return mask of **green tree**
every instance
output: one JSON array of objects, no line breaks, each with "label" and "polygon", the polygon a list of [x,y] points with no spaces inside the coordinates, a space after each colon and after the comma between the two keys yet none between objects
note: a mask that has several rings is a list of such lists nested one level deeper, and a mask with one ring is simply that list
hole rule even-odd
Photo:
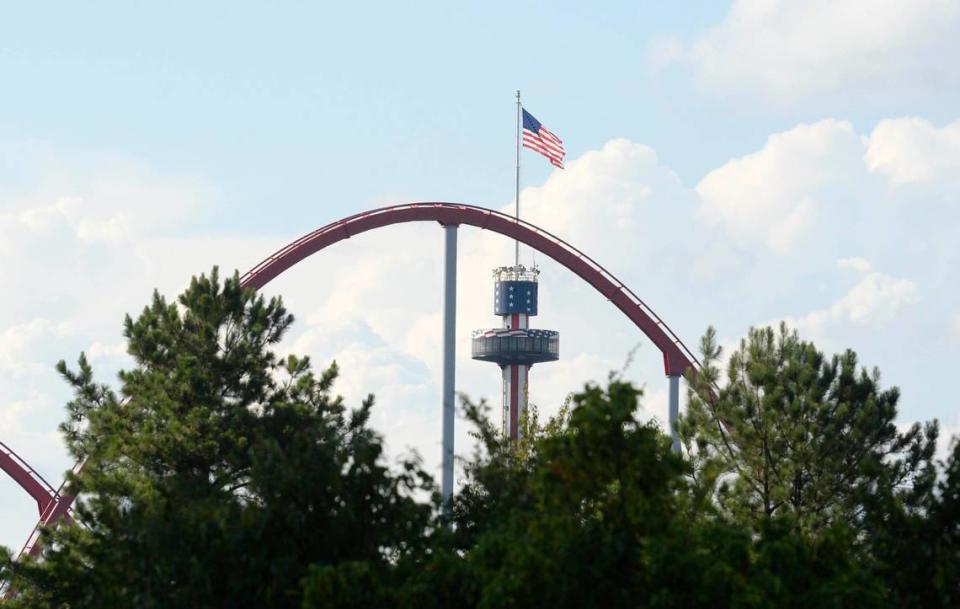
[{"label": "green tree", "polygon": [[279,299],[267,300],[242,287],[236,274],[221,284],[215,268],[209,277],[196,278],[174,304],[157,294],[136,320],[128,317],[123,328],[135,366],[121,373],[119,393],[97,383],[84,355],[73,372],[62,361],[58,368],[75,390],[63,428],[71,454],[86,463],[81,473],[69,479],[71,492],[79,493],[75,518],[79,525],[44,531],[42,561],[3,564],[3,577],[9,578],[18,594],[15,605],[29,607],[235,607],[300,607],[302,597],[301,581],[311,565],[336,565],[357,560],[380,566],[418,549],[430,520],[431,504],[416,501],[414,494],[433,491],[432,482],[411,459],[395,473],[383,464],[382,441],[368,426],[372,397],[352,411],[330,392],[337,373],[335,365],[316,376],[307,358],[278,358],[272,350],[293,322]]},{"label": "green tree", "polygon": [[[468,416],[476,421],[484,446],[467,465],[467,484],[455,500],[452,535],[433,538],[438,557],[420,562],[420,589],[440,590],[448,604],[430,605],[428,599],[405,596],[415,588],[399,585],[400,606],[441,606],[496,608],[589,608],[884,607],[884,588],[851,542],[855,532],[839,524],[810,537],[799,535],[789,517],[769,519],[756,529],[720,517],[706,518],[697,510],[688,476],[690,466],[671,451],[669,440],[655,425],[638,420],[641,391],[614,377],[606,388],[590,386],[574,396],[569,414],[554,421],[523,450],[500,437],[478,407],[468,407]],[[352,569],[348,572],[318,574],[318,590],[359,590],[343,582],[364,576]]]},{"label": "green tree", "polygon": [[838,521],[861,527],[868,504],[881,496],[918,508],[935,475],[933,456],[937,431],[936,421],[900,432],[896,424],[898,388],[881,389],[878,370],[871,373],[859,368],[856,354],[849,350],[828,360],[817,349],[781,324],[779,332],[771,328],[752,329],[729,358],[725,382],[720,384],[719,364],[720,352],[712,327],[702,339],[703,369],[690,382],[688,410],[680,425],[685,447],[695,465],[694,476],[698,483],[714,490],[720,510],[744,523],[760,523],[766,518],[789,514],[805,532],[816,532]]},{"label": "green tree", "polygon": [[[707,365],[695,385],[683,431],[692,460],[672,453],[669,438],[639,415],[642,391],[615,375],[605,387],[588,385],[543,426],[531,412],[521,443],[502,438],[482,405],[464,404],[480,444],[465,466],[462,486],[449,515],[442,515],[433,483],[412,458],[393,471],[384,464],[381,438],[367,427],[373,398],[351,411],[332,392],[336,366],[315,375],[307,358],[278,358],[272,351],[293,321],[278,299],[267,300],[241,288],[236,275],[221,284],[216,272],[196,279],[174,304],[159,296],[124,328],[135,367],[121,373],[118,392],[95,382],[89,362],[81,355],[77,369],[59,368],[75,391],[63,429],[72,454],[87,464],[69,483],[79,495],[75,525],[44,531],[41,561],[0,561],[0,577],[10,580],[19,594],[11,606],[38,608],[266,607],[439,609],[444,608],[760,608],[948,606],[957,602],[960,448],[937,483],[930,460],[936,426],[899,433],[892,427],[897,391],[879,391],[876,376],[858,370],[852,353],[827,362],[809,345],[783,331],[754,331],[731,361],[730,382],[714,394],[717,352],[711,331],[704,340]],[[936,568],[901,567],[918,556]],[[799,476],[799,489],[782,483],[783,476]],[[762,494],[753,486],[764,479],[771,487]]]},{"label": "green tree", "polygon": [[935,488],[925,495],[920,510],[913,510],[901,503],[880,498],[871,505],[867,515],[870,528],[867,544],[876,563],[876,571],[886,584],[895,605],[906,609],[932,607],[960,607],[960,443],[956,443]]}]

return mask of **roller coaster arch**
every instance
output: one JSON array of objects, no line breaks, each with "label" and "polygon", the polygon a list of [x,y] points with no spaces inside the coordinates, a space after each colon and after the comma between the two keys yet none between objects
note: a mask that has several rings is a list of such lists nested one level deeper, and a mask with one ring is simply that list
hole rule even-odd
[{"label": "roller coaster arch", "polygon": [[651,308],[625,285],[603,267],[581,251],[558,237],[535,225],[487,208],[457,203],[434,202],[405,204],[376,209],[351,216],[327,225],[307,234],[279,250],[246,273],[241,279],[244,286],[258,289],[298,262],[324,248],[355,235],[388,225],[420,221],[435,221],[443,225],[469,225],[496,232],[517,240],[552,258],[579,276],[614,304],[656,345],[663,355],[666,376],[680,376],[686,369],[696,365],[696,358],[676,335]]}]

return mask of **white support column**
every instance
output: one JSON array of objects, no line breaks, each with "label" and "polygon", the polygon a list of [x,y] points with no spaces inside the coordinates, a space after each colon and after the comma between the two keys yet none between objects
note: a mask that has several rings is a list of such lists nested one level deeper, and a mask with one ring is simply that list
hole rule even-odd
[{"label": "white support column", "polygon": [[673,451],[678,454],[681,452],[681,445],[677,427],[679,415],[679,376],[669,376],[669,420]]},{"label": "white support column", "polygon": [[457,225],[444,225],[445,241],[443,306],[443,373],[442,390],[443,412],[442,439],[442,466],[441,491],[446,511],[448,512],[453,493],[454,479],[454,433],[455,411],[455,347],[456,301],[457,249]]}]

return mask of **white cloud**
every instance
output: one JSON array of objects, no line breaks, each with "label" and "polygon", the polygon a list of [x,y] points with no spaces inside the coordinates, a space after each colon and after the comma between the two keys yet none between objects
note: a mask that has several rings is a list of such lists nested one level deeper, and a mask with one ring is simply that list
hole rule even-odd
[{"label": "white cloud", "polygon": [[652,70],[658,70],[680,61],[684,58],[685,50],[682,42],[679,38],[671,36],[655,37],[648,45],[646,55],[647,66]]},{"label": "white cloud", "polygon": [[960,121],[956,121],[941,128],[936,127],[926,120],[917,117],[882,120],[871,133],[865,159],[870,171],[884,175],[894,185],[937,182],[941,185],[960,186]]},{"label": "white cloud", "polygon": [[954,0],[917,0],[913,2],[850,0],[816,0],[800,3],[775,0],[737,0],[723,21],[700,38],[691,49],[697,76],[703,84],[716,90],[758,93],[784,103],[792,103],[816,95],[865,97],[875,93],[890,94],[926,93],[956,87],[960,82],[960,73],[954,63],[943,59],[960,55],[960,40],[955,34],[960,23],[960,6]]},{"label": "white cloud", "polygon": [[838,259],[837,264],[838,268],[855,271],[861,273],[866,273],[870,271],[872,267],[869,261],[862,257],[851,257],[847,258]]},{"label": "white cloud", "polygon": [[[568,165],[564,171],[554,171],[543,186],[524,189],[521,198],[522,214],[525,219],[559,235],[603,264],[610,265],[623,257],[623,243],[631,243],[633,256],[660,255],[665,248],[682,248],[684,239],[679,229],[696,207],[696,195],[683,185],[672,170],[660,164],[656,152],[650,147],[623,139],[608,141],[600,150],[589,151]],[[507,205],[503,211],[513,211]]]},{"label": "white cloud", "polygon": [[[699,214],[702,219],[726,230],[736,238],[759,243],[776,252],[789,251],[810,236],[815,226],[823,226],[822,216],[834,213],[833,204],[859,183],[858,177],[863,175],[863,143],[848,122],[825,120],[817,123],[800,125],[785,132],[771,135],[761,150],[730,161],[707,174],[695,188],[701,199]],[[851,201],[840,202],[850,208]]]},{"label": "white cloud", "polygon": [[0,248],[24,241],[39,241],[67,236],[81,244],[127,245],[144,236],[156,236],[189,222],[193,217],[205,215],[217,205],[220,196],[211,186],[201,180],[160,174],[135,162],[111,157],[79,170],[75,173],[64,172],[58,168],[54,178],[23,197],[4,200],[0,206]]},{"label": "white cloud", "polygon": [[47,319],[35,318],[26,322],[9,326],[0,330],[0,375],[8,375],[14,378],[36,373],[42,369],[42,363],[37,361],[34,355],[40,344],[46,340],[55,340],[76,334],[76,329],[70,322],[57,322]]},{"label": "white cloud", "polygon": [[918,303],[920,299],[919,291],[916,283],[908,279],[898,278],[879,272],[869,272],[838,300],[828,307],[814,311],[798,319],[788,319],[788,324],[800,330],[802,334],[817,338],[829,336],[830,325],[843,324],[877,327],[892,321],[906,309]]},{"label": "white cloud", "polygon": [[953,448],[960,439],[960,418],[955,416],[948,419],[940,420],[940,434],[937,442],[936,457],[941,460],[946,460],[951,456]]},{"label": "white cloud", "polygon": [[789,2],[785,0],[736,0],[722,21],[699,38],[689,51],[697,79],[703,86],[718,93],[748,96],[758,95],[785,105],[797,106],[813,96],[822,95],[832,99],[870,100],[874,96],[910,96],[955,89],[960,85],[960,75],[953,62],[946,59],[960,56],[960,5],[954,0],[915,0],[911,2],[892,0],[811,0],[804,2]]},{"label": "white cloud", "polygon": [[865,324],[889,321],[906,307],[916,303],[920,297],[916,284],[909,279],[897,278],[881,273],[874,272],[869,274],[858,283],[839,301],[831,307],[830,314],[834,319],[845,319],[855,323]]},{"label": "white cloud", "polygon": [[106,344],[95,340],[84,353],[92,360],[111,358],[118,358],[123,357],[127,354],[126,343],[121,342]]},{"label": "white cloud", "polygon": [[[357,404],[375,389],[380,396],[422,387],[430,382],[429,371],[423,362],[392,346],[381,335],[374,332],[366,322],[357,316],[338,319],[329,318],[319,319],[314,317],[289,347],[289,352],[300,354],[330,354],[344,372],[336,390],[353,404]],[[322,360],[314,363],[322,366],[329,362]]]}]

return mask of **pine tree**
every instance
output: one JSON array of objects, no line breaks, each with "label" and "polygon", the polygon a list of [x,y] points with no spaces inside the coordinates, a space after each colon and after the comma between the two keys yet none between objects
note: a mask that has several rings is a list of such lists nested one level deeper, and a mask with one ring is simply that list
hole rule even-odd
[{"label": "pine tree", "polygon": [[372,398],[353,411],[330,392],[338,371],[335,365],[316,376],[307,358],[278,358],[272,350],[293,322],[279,298],[268,300],[242,287],[236,274],[221,284],[215,268],[209,277],[196,278],[174,304],[157,295],[135,320],[128,316],[123,329],[135,367],[120,373],[119,392],[95,382],[90,364],[82,354],[75,372],[61,362],[58,368],[75,390],[63,428],[71,454],[86,463],[81,473],[70,480],[71,492],[78,493],[75,519],[78,525],[44,531],[42,561],[25,563],[5,562],[3,575],[12,579],[19,605],[30,607],[194,607],[300,607],[301,581],[310,567],[355,561],[384,565],[418,545],[431,515],[431,504],[415,501],[414,493],[434,490],[429,479],[412,460],[395,473],[384,464],[381,438],[368,427]]},{"label": "pine tree", "polygon": [[876,571],[887,585],[890,596],[896,606],[906,609],[933,607],[960,607],[960,443],[956,443],[936,484],[931,486],[923,499],[922,510],[912,510],[899,502],[877,500],[868,511],[869,534],[866,539],[871,555],[876,563]]},{"label": "pine tree", "polygon": [[720,353],[712,327],[702,339],[703,370],[690,380],[688,411],[681,423],[681,434],[687,451],[695,465],[697,482],[714,490],[721,511],[743,522],[757,523],[775,516],[790,514],[802,530],[813,533],[839,521],[861,527],[868,504],[881,495],[917,508],[936,471],[933,460],[937,423],[916,424],[901,433],[896,424],[898,388],[881,389],[879,372],[859,368],[856,354],[850,350],[829,359],[782,323],[778,332],[771,328],[752,329],[729,359],[725,383],[720,386],[718,365]]}]

